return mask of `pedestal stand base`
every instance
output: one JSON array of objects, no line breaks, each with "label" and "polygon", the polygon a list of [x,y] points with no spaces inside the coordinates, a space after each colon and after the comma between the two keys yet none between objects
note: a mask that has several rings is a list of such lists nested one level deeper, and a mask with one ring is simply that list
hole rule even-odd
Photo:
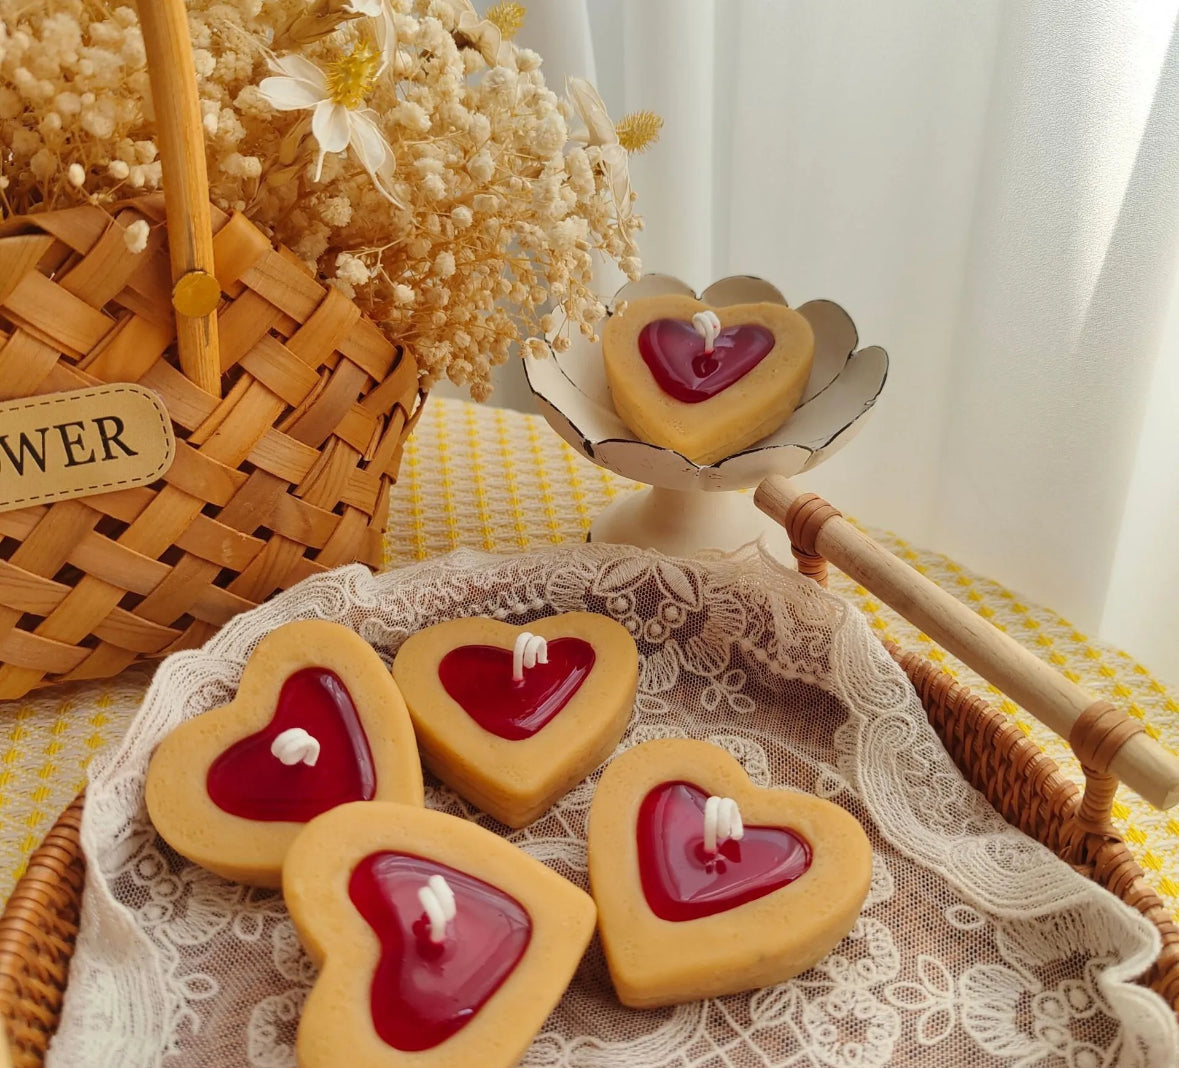
[{"label": "pedestal stand base", "polygon": [[650,548],[671,556],[690,557],[709,550],[732,551],[750,543],[758,541],[779,560],[794,566],[789,540],[783,528],[755,507],[752,493],[693,491],[689,492],[650,487],[641,491],[622,495],[605,508],[591,524],[590,541],[633,545],[642,548]]}]

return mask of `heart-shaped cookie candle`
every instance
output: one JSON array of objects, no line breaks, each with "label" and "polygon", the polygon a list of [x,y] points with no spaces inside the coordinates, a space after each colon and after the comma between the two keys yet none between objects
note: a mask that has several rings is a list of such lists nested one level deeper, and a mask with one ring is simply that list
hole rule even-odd
[{"label": "heart-shaped cookie candle", "polygon": [[589,817],[589,871],[603,945],[616,992],[623,1003],[633,1007],[659,1006],[768,986],[796,976],[827,954],[852,929],[870,887],[873,854],[860,823],[838,805],[806,794],[753,787],[736,760],[719,747],[695,740],[667,739],[640,744],[612,762],[598,784]]},{"label": "heart-shaped cookie candle", "polygon": [[504,1068],[516,1064],[569,983],[594,929],[595,908],[587,894],[503,839],[473,823],[426,809],[378,803],[344,805],[310,822],[289,850],[283,872],[283,894],[300,938],[321,971],[303,1009],[297,1037],[298,1064],[303,1068],[458,1068]]},{"label": "heart-shaped cookie candle", "polygon": [[279,886],[284,852],[304,823],[335,806],[354,801],[388,800],[421,805],[423,796],[422,773],[409,716],[395,682],[375,651],[355,632],[335,623],[312,620],[289,623],[268,634],[247,661],[234,700],[180,725],[159,744],[150,762],[146,786],[147,810],[161,836],[183,856],[230,879],[258,885]]},{"label": "heart-shaped cookie candle", "polygon": [[699,464],[713,464],[775,431],[797,407],[809,378],[814,354],[814,334],[806,318],[783,304],[759,303],[712,308],[688,296],[676,294],[636,299],[609,318],[602,330],[603,357],[613,403],[623,422],[641,439],[676,451]]},{"label": "heart-shaped cookie candle", "polygon": [[409,707],[425,766],[474,804],[509,826],[522,827],[534,820],[610,755],[625,729],[633,706],[638,664],[636,645],[624,626],[605,616],[582,612],[554,616],[520,627],[482,617],[439,623],[410,637],[398,651],[392,671]]}]

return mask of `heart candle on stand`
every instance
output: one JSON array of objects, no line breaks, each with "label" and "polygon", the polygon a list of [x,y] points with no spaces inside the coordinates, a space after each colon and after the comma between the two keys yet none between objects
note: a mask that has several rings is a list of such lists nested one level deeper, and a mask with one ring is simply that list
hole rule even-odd
[{"label": "heart candle on stand", "polygon": [[[722,440],[725,418],[712,422],[702,440],[696,430],[705,420],[687,419],[678,444],[652,438],[640,412],[627,404],[627,387],[612,395],[601,343],[573,333],[568,351],[543,358],[525,357],[525,373],[540,411],[565,441],[591,461],[650,488],[620,495],[591,523],[592,540],[632,544],[684,557],[708,550],[731,550],[759,539],[782,559],[791,560],[788,540],[780,525],[762,514],[744,492],[770,474],[796,475],[810,469],[851,441],[876,401],[887,377],[888,355],[876,346],[857,350],[857,330],[846,312],[833,302],[816,299],[791,310],[780,291],[761,279],[738,275],[716,282],[697,297],[688,285],[666,275],[648,275],[621,288],[611,302],[611,317],[601,329],[604,340],[613,325],[614,310],[627,303],[654,298],[679,301],[671,318],[685,324],[670,331],[686,347],[663,362],[679,365],[682,385],[693,389],[692,377],[714,380],[720,368],[698,362],[706,344],[686,335],[696,309],[714,310],[722,328],[758,325],[751,319],[728,318],[741,306],[774,307],[790,321],[804,320],[813,335],[813,361],[797,398],[786,392],[755,422],[756,411],[727,422],[765,435],[714,456],[703,450],[692,459],[693,442]],[[763,390],[747,388],[765,370],[757,362],[725,389],[752,392],[754,402]],[[639,328],[626,378],[652,377],[638,349]],[[686,406],[698,410],[715,398]],[[777,430],[770,426],[781,405]],[[749,361],[757,349],[749,349],[742,358]],[[627,421],[644,428],[639,433]]]},{"label": "heart candle on stand", "polygon": [[429,627],[407,638],[394,660],[393,674],[406,700],[426,766],[465,798],[510,827],[525,827],[609,757],[629,723],[637,681],[638,657],[635,642],[624,626],[606,616],[580,611],[537,620],[524,629],[490,618],[455,619]]},{"label": "heart candle on stand", "polygon": [[692,298],[673,294],[629,300],[624,309],[611,315],[602,329],[602,352],[613,406],[626,425],[645,440],[675,450],[697,464],[708,464],[727,457],[776,430],[796,408],[812,369],[815,336],[808,319],[781,303],[760,302],[713,309]]},{"label": "heart candle on stand", "polygon": [[854,925],[871,883],[872,855],[868,837],[853,816],[830,801],[791,791],[753,788],[737,761],[716,745],[689,739],[660,739],[636,746],[615,759],[602,775],[591,806],[588,829],[590,886],[598,907],[601,939],[616,992],[624,1004],[642,1009],[773,985],[799,974],[830,952]]},{"label": "heart candle on stand", "polygon": [[302,620],[283,625],[266,636],[246,662],[234,700],[181,724],[159,743],[150,763],[144,792],[149,815],[161,836],[183,856],[229,879],[264,886],[279,886],[284,852],[305,822],[337,805],[358,801],[386,800],[419,805],[423,802],[422,773],[412,726],[401,694],[376,652],[357,633],[341,625],[321,620]]},{"label": "heart candle on stand", "polygon": [[700,402],[711,398],[732,385],[755,367],[775,347],[774,335],[761,326],[743,325],[722,329],[716,312],[709,311],[693,313],[691,323],[675,319],[660,319],[648,322],[639,335],[638,350],[659,386],[665,393],[685,403]]}]

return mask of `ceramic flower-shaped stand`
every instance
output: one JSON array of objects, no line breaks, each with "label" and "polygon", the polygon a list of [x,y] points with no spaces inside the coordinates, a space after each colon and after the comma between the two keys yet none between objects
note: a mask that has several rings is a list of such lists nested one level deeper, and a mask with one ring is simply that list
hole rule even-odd
[{"label": "ceramic flower-shaped stand", "polygon": [[[592,522],[590,540],[635,545],[685,557],[709,550],[731,550],[761,539],[772,552],[791,558],[782,527],[758,511],[748,490],[770,474],[793,476],[811,469],[851,440],[878,398],[887,376],[888,356],[877,346],[856,350],[857,332],[848,314],[834,302],[816,299],[795,309],[809,320],[815,336],[814,367],[798,408],[775,433],[738,452],[709,465],[698,465],[677,452],[639,439],[623,424],[612,404],[599,343],[575,335],[567,352],[545,358],[525,358],[525,372],[540,411],[560,436],[590,461],[650,488],[620,496]],[[713,307],[756,302],[788,303],[775,287],[758,278],[735,276],[717,281],[698,297]],[[670,293],[696,296],[688,285],[670,276],[651,274],[625,286],[612,298],[611,309],[624,301]]]}]

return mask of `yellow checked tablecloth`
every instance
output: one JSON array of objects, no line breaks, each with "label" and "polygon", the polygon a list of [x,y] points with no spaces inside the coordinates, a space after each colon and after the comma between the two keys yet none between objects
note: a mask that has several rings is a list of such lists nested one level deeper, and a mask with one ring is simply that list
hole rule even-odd
[{"label": "yellow checked tablecloth", "polygon": [[[588,463],[561,442],[540,417],[433,397],[407,447],[386,540],[386,563],[390,568],[464,546],[509,554],[537,545],[581,540],[595,514],[617,494],[633,490],[635,485]],[[116,740],[132,718],[150,677],[151,666],[140,666],[114,680],[57,687],[0,707],[0,900],[6,900],[27,859],[59,813],[85,783],[85,767],[95,752]],[[1148,733],[1179,750],[1179,702],[1129,655],[1087,638],[1052,611],[1023,602],[997,583],[970,573],[940,554],[918,550],[891,534],[870,530],[873,537],[1085,688],[1144,719]],[[967,685],[1007,711],[1079,781],[1080,769],[1066,746],[864,590],[833,569],[830,589],[852,600],[882,635],[947,666]],[[1114,809],[1117,824],[1163,899],[1179,915],[1179,819],[1155,811],[1123,788]]]}]

